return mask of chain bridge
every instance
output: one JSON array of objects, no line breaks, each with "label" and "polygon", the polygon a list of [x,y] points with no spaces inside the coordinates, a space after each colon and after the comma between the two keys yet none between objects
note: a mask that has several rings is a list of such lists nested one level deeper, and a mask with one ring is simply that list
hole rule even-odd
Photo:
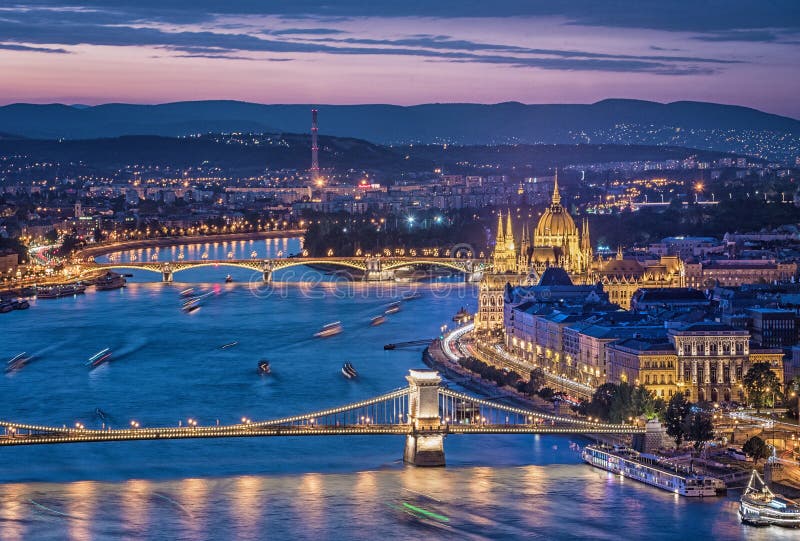
[{"label": "chain bridge", "polygon": [[92,259],[79,264],[83,273],[106,269],[137,269],[160,273],[164,282],[172,282],[175,273],[192,268],[212,266],[231,266],[249,269],[262,274],[264,282],[271,283],[274,272],[287,268],[308,265],[322,265],[338,267],[345,271],[357,271],[367,281],[393,280],[395,271],[401,268],[416,267],[442,267],[451,269],[464,275],[466,281],[479,281],[486,266],[485,260],[468,258],[395,256],[383,257],[377,256],[365,257],[300,257],[265,259],[185,260],[164,262],[156,261],[98,263]]},{"label": "chain bridge", "polygon": [[608,434],[625,435],[644,433],[644,429],[631,425],[593,422],[573,417],[548,414],[496,403],[451,390],[443,386],[438,372],[430,370],[411,370],[407,376],[408,386],[376,397],[341,406],[283,418],[261,421],[242,420],[239,424],[203,426],[191,421],[186,426],[113,428],[59,427],[0,421],[0,446],[177,439],[296,436],[396,435],[405,437],[404,462],[418,466],[445,466],[444,440],[447,435],[492,434]]}]

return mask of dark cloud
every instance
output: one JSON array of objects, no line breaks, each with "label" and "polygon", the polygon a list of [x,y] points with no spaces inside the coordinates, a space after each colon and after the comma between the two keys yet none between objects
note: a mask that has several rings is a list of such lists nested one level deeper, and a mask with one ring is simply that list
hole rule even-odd
[{"label": "dark cloud", "polygon": [[0,43],[0,50],[22,51],[31,52],[35,52],[59,54],[71,54],[70,52],[62,48],[38,47],[9,43]]},{"label": "dark cloud", "polygon": [[[565,58],[581,58],[623,60],[639,60],[663,62],[692,62],[725,64],[740,63],[739,61],[689,56],[665,56],[633,55],[598,53],[585,51],[531,48],[509,45],[484,43],[465,40],[456,40],[448,36],[436,36],[416,35],[408,38],[392,40],[384,40],[360,38],[351,38],[316,40],[308,40],[329,43],[340,43],[366,45],[416,47],[437,50],[456,50],[502,52],[522,54],[553,56]],[[667,49],[656,49],[664,51]]]},{"label": "dark cloud", "polygon": [[766,42],[770,43],[779,41],[781,38],[780,34],[771,30],[730,30],[726,31],[717,31],[697,36],[692,39],[703,41],[716,42]]},{"label": "dark cloud", "polygon": [[217,15],[274,15],[290,18],[338,20],[345,18],[368,17],[490,17],[551,16],[564,18],[574,24],[597,26],[701,32],[780,28],[800,31],[800,3],[796,0],[641,0],[573,0],[560,2],[553,0],[407,0],[399,2],[395,0],[268,0],[134,0],[29,0],[19,4],[29,7],[75,7],[110,12],[126,13],[130,16],[152,20],[183,22],[207,20]]},{"label": "dark cloud", "polygon": [[282,29],[270,31],[269,33],[276,36],[283,35],[330,35],[345,34],[345,31],[331,28],[285,28],[287,29]]},{"label": "dark cloud", "polygon": [[[24,6],[0,8],[0,37],[17,48],[39,44],[42,52],[68,52],[53,45],[149,46],[172,50],[178,56],[200,58],[267,60],[242,53],[315,53],[345,55],[385,55],[421,57],[428,60],[530,67],[552,70],[638,72],[666,75],[706,74],[740,61],[687,55],[648,54],[634,55],[558,49],[544,49],[460,39],[444,34],[416,34],[394,39],[378,39],[340,36],[346,31],[322,25],[317,26],[265,29],[257,33],[247,32],[253,27],[232,19],[217,23],[219,15],[269,14],[320,20],[337,16],[376,15],[390,16],[408,14],[409,7],[418,6],[421,11],[415,15],[444,16],[442,5],[455,6],[450,0],[433,3],[409,0],[404,3],[340,1],[318,5],[307,0],[260,2],[230,0],[224,4],[207,0],[172,0],[127,2],[108,0],[29,0]],[[490,10],[483,1],[462,0],[450,14],[503,16],[545,14],[566,16],[568,9],[556,10],[554,5],[535,2],[493,1]],[[707,32],[696,37],[718,42],[731,35],[767,38],[772,31],[724,29]],[[628,1],[611,0],[605,4],[612,12]],[[651,5],[650,0],[639,0],[637,6]],[[674,51],[653,46],[652,51]],[[665,4],[676,6],[682,3],[676,0]]]}]

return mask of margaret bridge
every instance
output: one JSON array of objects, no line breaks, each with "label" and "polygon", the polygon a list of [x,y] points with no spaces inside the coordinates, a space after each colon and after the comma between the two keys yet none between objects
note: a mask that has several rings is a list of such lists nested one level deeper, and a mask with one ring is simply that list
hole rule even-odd
[{"label": "margaret bridge", "polygon": [[443,385],[438,372],[430,370],[411,370],[407,376],[408,386],[376,397],[329,409],[266,421],[253,421],[243,418],[241,424],[202,426],[195,423],[174,427],[143,427],[90,429],[79,425],[75,427],[57,427],[0,421],[0,446],[176,439],[293,436],[397,435],[406,437],[403,461],[418,466],[445,466],[444,437],[453,434],[538,434],[627,435],[645,433],[644,429],[631,425],[594,422],[574,417],[548,414],[496,403],[451,390]]},{"label": "margaret bridge", "polygon": [[137,269],[160,273],[164,282],[172,282],[175,273],[192,268],[212,266],[230,266],[244,268],[262,273],[264,282],[271,282],[276,271],[292,267],[312,265],[324,265],[328,267],[337,267],[345,271],[357,271],[366,281],[377,281],[392,280],[396,270],[403,268],[436,267],[448,268],[464,275],[466,281],[479,281],[485,268],[486,264],[483,260],[457,257],[370,256],[358,257],[297,257],[264,259],[184,260],[165,262],[161,261],[119,262],[98,263],[92,259],[79,264],[83,273],[106,269],[110,270]]}]

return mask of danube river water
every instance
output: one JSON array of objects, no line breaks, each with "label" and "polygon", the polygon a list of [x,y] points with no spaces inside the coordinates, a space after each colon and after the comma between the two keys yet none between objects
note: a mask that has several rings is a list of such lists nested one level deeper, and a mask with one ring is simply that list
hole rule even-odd
[{"label": "danube river water", "polygon": [[[584,466],[570,444],[580,439],[552,436],[452,436],[445,441],[447,468],[421,469],[402,465],[403,438],[390,436],[98,443],[0,449],[0,540],[179,539],[531,539],[788,539],[794,532],[749,529],[738,523],[735,495],[692,501]],[[236,422],[242,417],[268,419],[350,402],[404,386],[407,369],[421,366],[420,349],[383,351],[383,343],[434,337],[460,307],[476,308],[476,286],[445,281],[416,285],[423,298],[407,302],[381,326],[368,325],[405,286],[328,283],[263,287],[244,269],[205,267],[174,276],[189,283],[161,284],[157,275],[138,271],[125,289],[54,300],[36,300],[30,310],[0,315],[0,357],[9,358],[24,350],[37,357],[19,372],[0,376],[0,417],[21,422],[126,426],[133,419],[144,425],[176,425],[192,418],[203,424]],[[190,286],[210,293],[199,310],[187,315],[180,310],[179,291]],[[281,250],[297,251],[298,240],[283,242],[255,241],[260,257]],[[83,363],[90,355],[108,346],[115,353],[112,362],[90,371]],[[326,340],[311,337],[326,322],[341,320],[345,332]],[[423,508],[441,518],[425,522],[401,511],[404,504]],[[361,375],[357,381],[345,380],[338,371],[345,360],[353,363]],[[270,358],[274,374],[262,377],[255,372],[260,358]],[[223,283],[228,272],[235,276],[234,283]],[[247,241],[240,250],[253,250]]]}]

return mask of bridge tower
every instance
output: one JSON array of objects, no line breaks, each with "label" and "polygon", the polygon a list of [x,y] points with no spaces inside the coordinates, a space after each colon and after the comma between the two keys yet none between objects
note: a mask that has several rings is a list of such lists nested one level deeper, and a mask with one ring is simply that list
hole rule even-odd
[{"label": "bridge tower", "polygon": [[162,278],[162,282],[167,283],[173,283],[173,269],[169,263],[164,263],[161,268]]},{"label": "bridge tower", "polygon": [[410,385],[409,404],[409,422],[412,428],[412,433],[407,436],[404,454],[404,462],[417,466],[445,466],[445,458],[443,444],[445,434],[443,430],[439,410],[439,389],[441,378],[436,371],[428,370],[411,370],[406,378]]}]

